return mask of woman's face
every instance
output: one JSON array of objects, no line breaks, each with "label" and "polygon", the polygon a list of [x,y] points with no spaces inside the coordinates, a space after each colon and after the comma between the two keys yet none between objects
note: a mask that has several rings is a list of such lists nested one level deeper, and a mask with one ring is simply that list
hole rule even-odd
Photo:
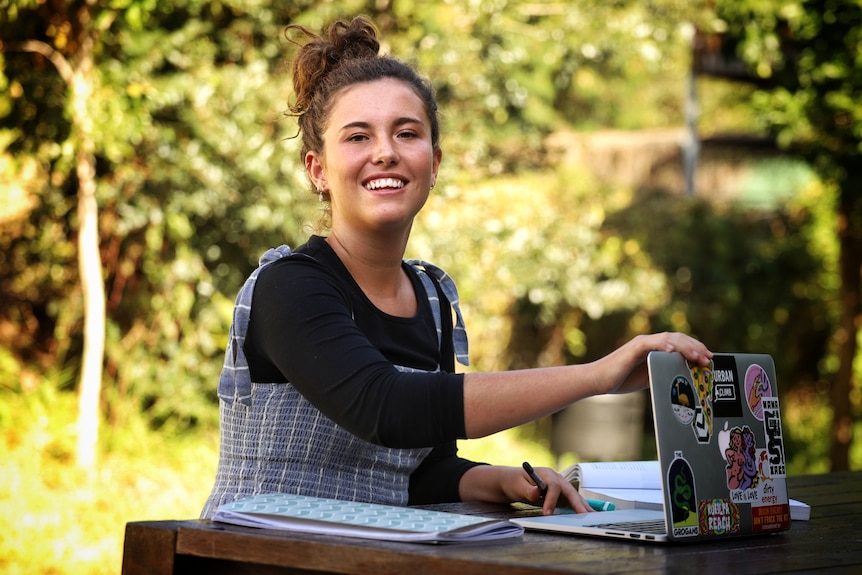
[{"label": "woman's face", "polygon": [[306,156],[306,168],[316,188],[328,191],[331,204],[333,233],[347,225],[357,231],[377,231],[390,228],[408,232],[414,218],[426,201],[431,187],[435,181],[442,153],[432,147],[430,122],[422,102],[408,84],[395,79],[383,79],[350,86],[337,95],[324,134],[323,150],[309,152]]}]

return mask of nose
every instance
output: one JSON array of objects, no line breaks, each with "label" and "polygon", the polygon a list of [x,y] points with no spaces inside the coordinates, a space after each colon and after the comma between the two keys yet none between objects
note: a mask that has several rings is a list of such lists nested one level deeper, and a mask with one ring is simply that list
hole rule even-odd
[{"label": "nose", "polygon": [[374,163],[377,164],[391,165],[398,161],[398,154],[394,143],[388,138],[379,138],[375,151]]}]

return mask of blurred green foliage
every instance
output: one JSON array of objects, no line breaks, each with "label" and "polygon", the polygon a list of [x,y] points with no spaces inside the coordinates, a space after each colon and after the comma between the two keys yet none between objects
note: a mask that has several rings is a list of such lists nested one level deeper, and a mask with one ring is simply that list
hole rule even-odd
[{"label": "blurred green foliage", "polygon": [[[335,18],[367,13],[380,25],[385,49],[417,65],[435,84],[443,113],[444,159],[440,185],[416,225],[408,254],[436,261],[458,278],[470,324],[476,369],[497,369],[591,359],[636,333],[659,329],[689,329],[717,349],[760,349],[778,354],[783,389],[804,388],[823,400],[823,383],[836,369],[825,341],[837,321],[829,303],[837,290],[827,188],[804,192],[798,201],[728,205],[595,179],[588,165],[562,164],[550,157],[546,137],[559,130],[644,129],[682,126],[693,24],[707,20],[703,6],[672,0],[568,3],[518,0],[362,1],[335,2],[106,0],[54,2],[0,4],[0,180],[21,209],[0,213],[0,346],[17,368],[0,370],[0,384],[19,392],[27,386],[17,373],[76,372],[81,351],[82,305],[76,267],[76,181],[65,86],[46,57],[21,49],[21,42],[36,39],[74,63],[82,33],[96,39],[95,88],[90,107],[95,123],[100,228],[108,313],[104,414],[116,426],[131,412],[141,412],[153,428],[210,428],[216,424],[215,391],[234,295],[264,249],[282,243],[299,245],[315,227],[319,214],[299,160],[295,124],[284,115],[290,95],[285,60],[292,51],[283,29],[291,21],[318,28]],[[751,103],[725,87],[704,97],[714,111],[708,129],[745,125]],[[89,9],[91,27],[81,31],[72,15]],[[59,386],[68,392],[76,378],[68,377]]]},{"label": "blurred green foliage", "polygon": [[834,470],[850,468],[850,447],[854,439],[853,429],[862,411],[862,390],[859,369],[859,329],[862,312],[862,176],[858,168],[862,147],[862,109],[858,98],[862,85],[862,63],[859,56],[862,43],[862,5],[856,0],[807,0],[799,2],[725,1],[715,2],[715,16],[704,29],[709,33],[718,32],[722,55],[734,58],[748,68],[748,82],[757,86],[751,99],[758,127],[773,137],[780,147],[793,150],[808,162],[825,186],[834,190],[838,255],[836,265],[838,289],[832,304],[833,333],[829,361],[835,365],[829,381],[832,418],[829,430],[831,446],[829,456]]},{"label": "blurred green foliage", "polygon": [[[216,384],[236,292],[264,249],[283,243],[298,245],[317,227],[320,213],[298,157],[295,124],[284,114],[291,97],[285,63],[292,51],[283,29],[292,21],[317,29],[336,18],[366,13],[380,25],[385,50],[416,64],[437,88],[442,113],[444,158],[439,184],[416,223],[407,256],[436,261],[457,279],[467,317],[474,369],[501,369],[594,359],[636,333],[665,329],[690,330],[716,350],[766,350],[777,357],[790,473],[827,471],[830,464],[831,383],[841,364],[834,340],[841,322],[838,217],[862,187],[841,187],[831,176],[859,158],[859,104],[851,89],[859,84],[859,22],[838,18],[853,2],[771,2],[731,0],[714,4],[723,14],[680,0],[566,2],[562,0],[292,0],[21,0],[0,2],[0,429],[9,469],[0,496],[0,517],[9,525],[26,517],[16,535],[0,540],[0,570],[11,573],[53,572],[116,573],[125,521],[194,517],[211,485],[216,457]],[[700,133],[775,135],[780,143],[823,143],[781,157],[747,157],[735,197],[719,197],[709,188],[690,198],[658,186],[597,177],[598,156],[571,163],[552,151],[548,136],[562,132],[665,129],[683,126],[693,26],[736,35],[739,54],[764,74],[778,72],[771,88],[699,77]],[[24,48],[24,41],[38,41],[74,65],[83,33],[96,40],[91,111],[95,124],[101,251],[106,285],[108,324],[102,407],[108,426],[101,439],[102,456],[96,475],[72,468],[74,393],[82,347],[83,304],[77,269],[76,154],[66,87],[49,59]],[[465,445],[470,458],[516,465],[525,458],[551,466],[546,421]],[[795,69],[783,67],[782,23],[791,23],[800,40],[814,40]],[[858,437],[862,394],[858,356],[850,401]],[[645,161],[643,147],[620,157],[622,167]],[[854,443],[850,467],[862,466],[862,443]],[[29,548],[30,543],[56,540],[50,552]],[[91,16],[85,30],[77,22],[81,9]]]}]

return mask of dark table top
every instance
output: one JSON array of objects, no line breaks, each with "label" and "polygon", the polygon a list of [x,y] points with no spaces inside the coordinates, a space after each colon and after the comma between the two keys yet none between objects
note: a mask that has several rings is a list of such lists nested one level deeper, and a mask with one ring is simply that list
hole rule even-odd
[{"label": "dark table top", "polygon": [[[123,575],[190,573],[253,573],[257,575],[329,573],[388,575],[386,574],[521,575],[592,573],[689,573],[726,575],[776,573],[862,573],[862,471],[789,477],[789,495],[811,505],[810,521],[793,521],[790,531],[779,534],[684,544],[653,544],[528,531],[519,538],[498,541],[440,545],[387,542],[228,526],[199,520],[138,522],[127,524],[123,568]],[[531,512],[505,505],[461,503],[430,507],[439,510],[504,518]]]}]

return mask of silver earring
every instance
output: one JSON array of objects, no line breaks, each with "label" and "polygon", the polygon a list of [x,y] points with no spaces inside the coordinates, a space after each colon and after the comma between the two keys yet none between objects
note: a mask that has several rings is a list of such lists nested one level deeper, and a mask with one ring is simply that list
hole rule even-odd
[{"label": "silver earring", "polygon": [[321,190],[319,193],[319,202],[323,202],[324,200],[323,192]]}]

